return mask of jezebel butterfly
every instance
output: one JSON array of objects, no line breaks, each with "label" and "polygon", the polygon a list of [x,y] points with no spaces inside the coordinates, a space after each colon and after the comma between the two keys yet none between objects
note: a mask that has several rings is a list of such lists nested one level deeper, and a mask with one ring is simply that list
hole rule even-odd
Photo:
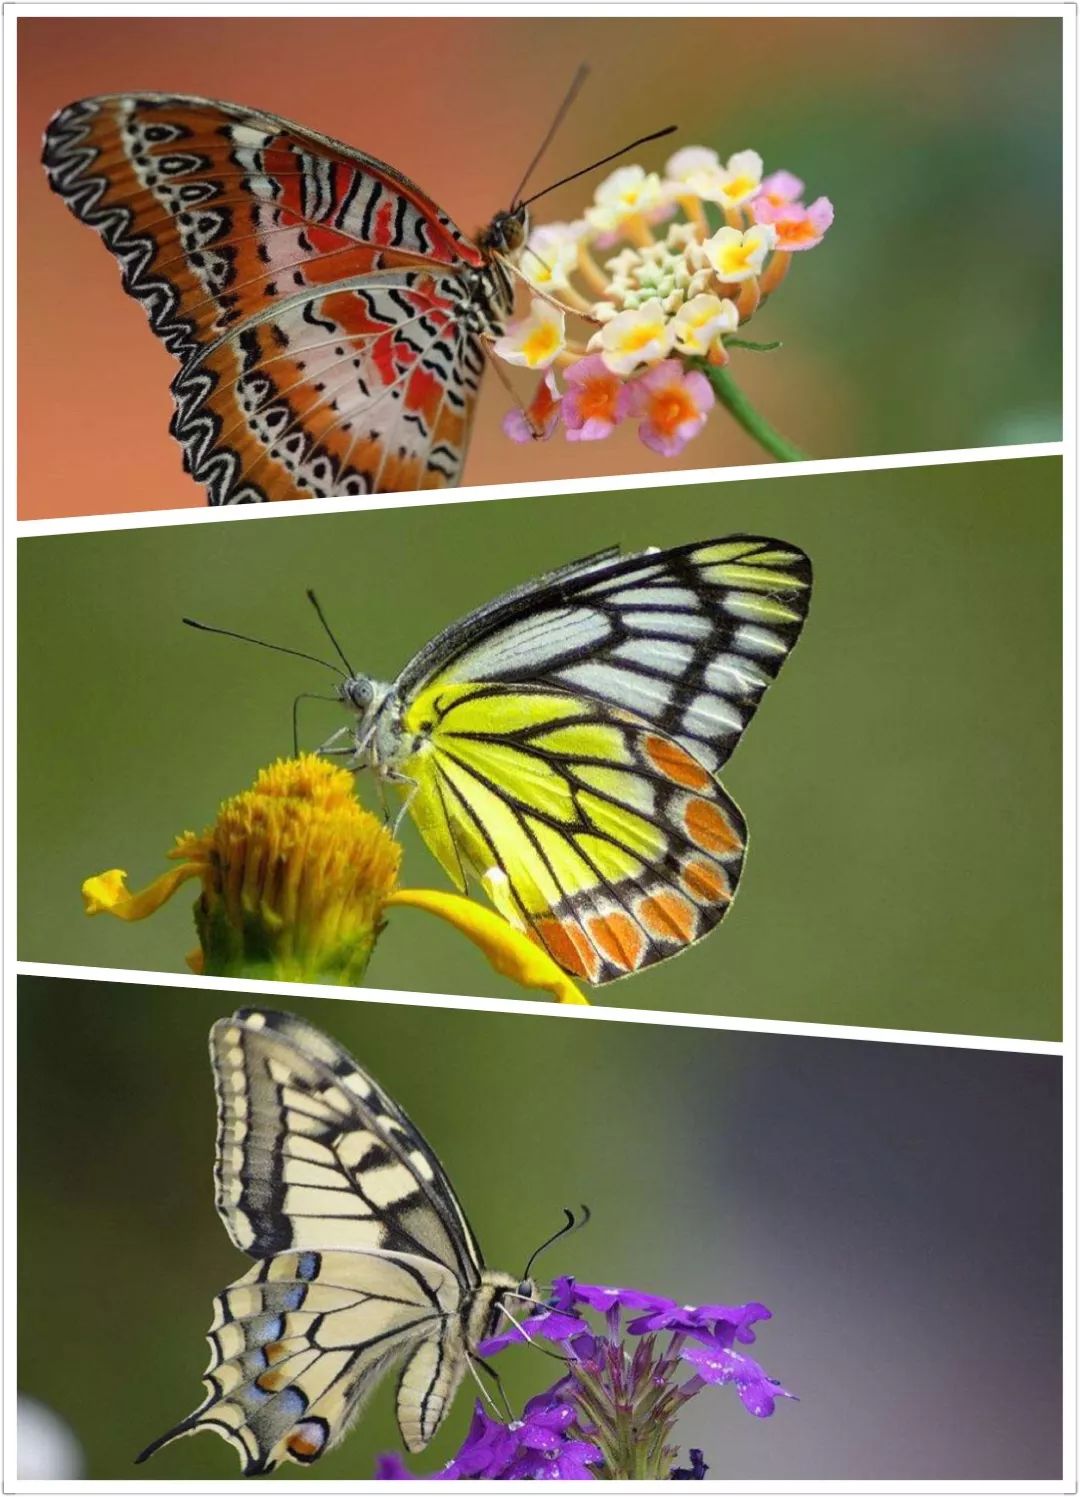
[{"label": "jezebel butterfly", "polygon": [[245,1008],[213,1025],[209,1044],[219,1112],[215,1172],[217,1210],[234,1245],[257,1261],[251,1269],[215,1299],[205,1399],[198,1409],[148,1446],[139,1461],[180,1436],[213,1429],[238,1450],[245,1475],[265,1474],[286,1460],[309,1465],[340,1439],[381,1376],[398,1366],[397,1419],[407,1449],[421,1451],[436,1434],[481,1340],[508,1325],[500,1306],[527,1312],[538,1296],[530,1278],[489,1270],[439,1160],[405,1113],[345,1051],[315,1027],[284,1013]]},{"label": "jezebel butterfly", "polygon": [[474,243],[414,184],[394,168],[328,137],[265,112],[202,98],[152,93],[95,97],[63,108],[47,126],[43,158],[50,184],[79,219],[95,229],[120,262],[124,288],[143,304],[153,329],[182,365],[172,384],[175,407],[170,429],[182,446],[184,465],[216,505],[430,489],[459,481],[484,362],[483,340],[500,336],[514,300],[510,267],[527,234],[527,208],[500,213]]},{"label": "jezebel butterfly", "polygon": [[358,721],[322,746],[397,787],[427,844],[460,890],[472,875],[504,917],[543,946],[563,969],[594,984],[604,984],[679,953],[708,933],[728,912],[741,876],[747,841],[746,821],[717,778],[799,637],[811,602],[810,559],[790,542],[739,534],[626,556],[613,551],[584,559],[512,590],[451,625],[416,655],[392,684],[348,672],[337,691]]}]

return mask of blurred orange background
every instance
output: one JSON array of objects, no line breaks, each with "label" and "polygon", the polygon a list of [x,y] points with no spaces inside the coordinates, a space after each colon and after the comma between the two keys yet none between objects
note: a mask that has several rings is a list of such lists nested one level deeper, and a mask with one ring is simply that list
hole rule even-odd
[{"label": "blurred orange background", "polygon": [[[155,89],[211,95],[283,114],[391,162],[420,183],[468,233],[505,206],[579,61],[589,61],[594,73],[541,168],[538,187],[672,120],[680,133],[630,157],[657,168],[677,145],[708,143],[725,155],[751,145],[764,153],[767,171],[786,166],[836,203],[837,220],[823,247],[803,257],[750,336],[786,342],[777,355],[737,354],[732,372],[769,420],[813,458],[1053,439],[1060,437],[1061,23],[1053,19],[754,19],[266,18],[26,18],[19,20],[19,517],[202,506],[204,492],[181,472],[179,449],[168,434],[174,362],[148,330],[142,309],[122,293],[112,257],[49,191],[39,163],[42,128],[59,107],[93,93]],[[499,430],[507,393],[487,378],[463,481],[488,484],[765,461],[761,451],[721,412],[674,463],[651,454],[627,428],[605,442],[511,445]],[[545,198],[540,220],[578,217],[602,172]],[[1018,245],[1003,247],[1002,226],[1023,225]]]}]

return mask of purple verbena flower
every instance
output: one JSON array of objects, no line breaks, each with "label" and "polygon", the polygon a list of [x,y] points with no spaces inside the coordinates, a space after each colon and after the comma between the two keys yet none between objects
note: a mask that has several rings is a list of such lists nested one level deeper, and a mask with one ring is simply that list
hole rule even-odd
[{"label": "purple verbena flower", "polygon": [[591,1330],[588,1323],[579,1317],[554,1309],[544,1307],[519,1324],[511,1325],[506,1331],[482,1341],[477,1346],[477,1353],[483,1357],[492,1356],[511,1344],[540,1338],[556,1343],[564,1343],[574,1336]]},{"label": "purple verbena flower", "polygon": [[756,1361],[729,1348],[718,1346],[686,1347],[679,1352],[680,1357],[695,1367],[698,1377],[707,1383],[718,1384],[733,1383],[742,1402],[749,1412],[760,1418],[768,1417],[773,1413],[777,1397],[795,1398],[795,1396],[766,1374]]},{"label": "purple verbena flower", "polygon": [[[668,1443],[684,1404],[708,1385],[732,1384],[745,1408],[758,1419],[772,1415],[777,1397],[795,1397],[750,1357],[734,1349],[736,1342],[753,1342],[753,1325],[772,1316],[762,1303],[688,1305],[630,1288],[583,1284],[568,1276],[555,1280],[551,1299],[520,1324],[479,1344],[479,1356],[491,1356],[515,1342],[544,1340],[558,1347],[566,1360],[565,1375],[525,1405],[520,1419],[505,1423],[490,1416],[478,1401],[462,1448],[434,1479],[579,1480],[606,1478],[703,1479],[708,1468],[700,1450],[690,1451],[690,1467],[676,1467],[677,1447]],[[408,1479],[411,1475],[398,1456],[384,1456],[376,1472],[381,1479]],[[603,1317],[604,1329],[599,1331],[581,1312]],[[623,1327],[624,1313],[634,1317]]]},{"label": "purple verbena flower", "polygon": [[682,1305],[655,1297],[646,1314],[630,1322],[627,1329],[630,1334],[644,1334],[665,1331],[677,1332],[702,1338],[706,1336],[730,1345],[735,1339],[749,1344],[757,1339],[752,1327],[755,1322],[771,1318],[771,1310],[756,1301],[740,1306],[712,1304],[698,1306]]}]

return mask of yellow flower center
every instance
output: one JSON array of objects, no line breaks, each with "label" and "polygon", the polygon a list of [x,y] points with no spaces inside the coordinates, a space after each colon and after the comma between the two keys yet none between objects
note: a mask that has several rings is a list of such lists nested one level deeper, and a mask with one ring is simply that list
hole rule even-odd
[{"label": "yellow flower center", "polygon": [[522,342],[522,351],[530,366],[534,367],[547,360],[558,351],[560,341],[558,328],[552,323],[544,323],[531,330]]},{"label": "yellow flower center", "polygon": [[732,198],[740,197],[752,191],[757,184],[753,179],[747,176],[741,176],[728,181],[724,186],[724,191],[726,195]]},{"label": "yellow flower center", "polygon": [[731,245],[726,251],[723,258],[723,271],[727,273],[737,273],[750,268],[753,254],[753,248],[745,243],[737,245]]},{"label": "yellow flower center", "polygon": [[658,337],[662,331],[662,325],[657,323],[643,323],[630,328],[622,339],[622,347],[627,352],[638,352]]}]

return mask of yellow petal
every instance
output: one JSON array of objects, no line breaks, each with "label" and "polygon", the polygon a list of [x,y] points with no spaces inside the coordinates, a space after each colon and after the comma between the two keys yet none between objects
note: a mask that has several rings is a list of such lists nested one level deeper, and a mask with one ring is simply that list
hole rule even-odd
[{"label": "yellow petal", "polygon": [[589,1001],[574,985],[543,948],[515,929],[498,914],[463,896],[432,890],[398,889],[387,898],[386,905],[404,905],[422,909],[451,923],[484,952],[495,970],[526,987],[548,990],[559,1003],[587,1005]]},{"label": "yellow petal", "polygon": [[156,912],[181,884],[202,871],[199,864],[187,863],[162,875],[142,891],[131,893],[126,886],[126,871],[117,869],[110,870],[83,881],[82,892],[85,914],[107,913],[126,921],[140,920]]}]

